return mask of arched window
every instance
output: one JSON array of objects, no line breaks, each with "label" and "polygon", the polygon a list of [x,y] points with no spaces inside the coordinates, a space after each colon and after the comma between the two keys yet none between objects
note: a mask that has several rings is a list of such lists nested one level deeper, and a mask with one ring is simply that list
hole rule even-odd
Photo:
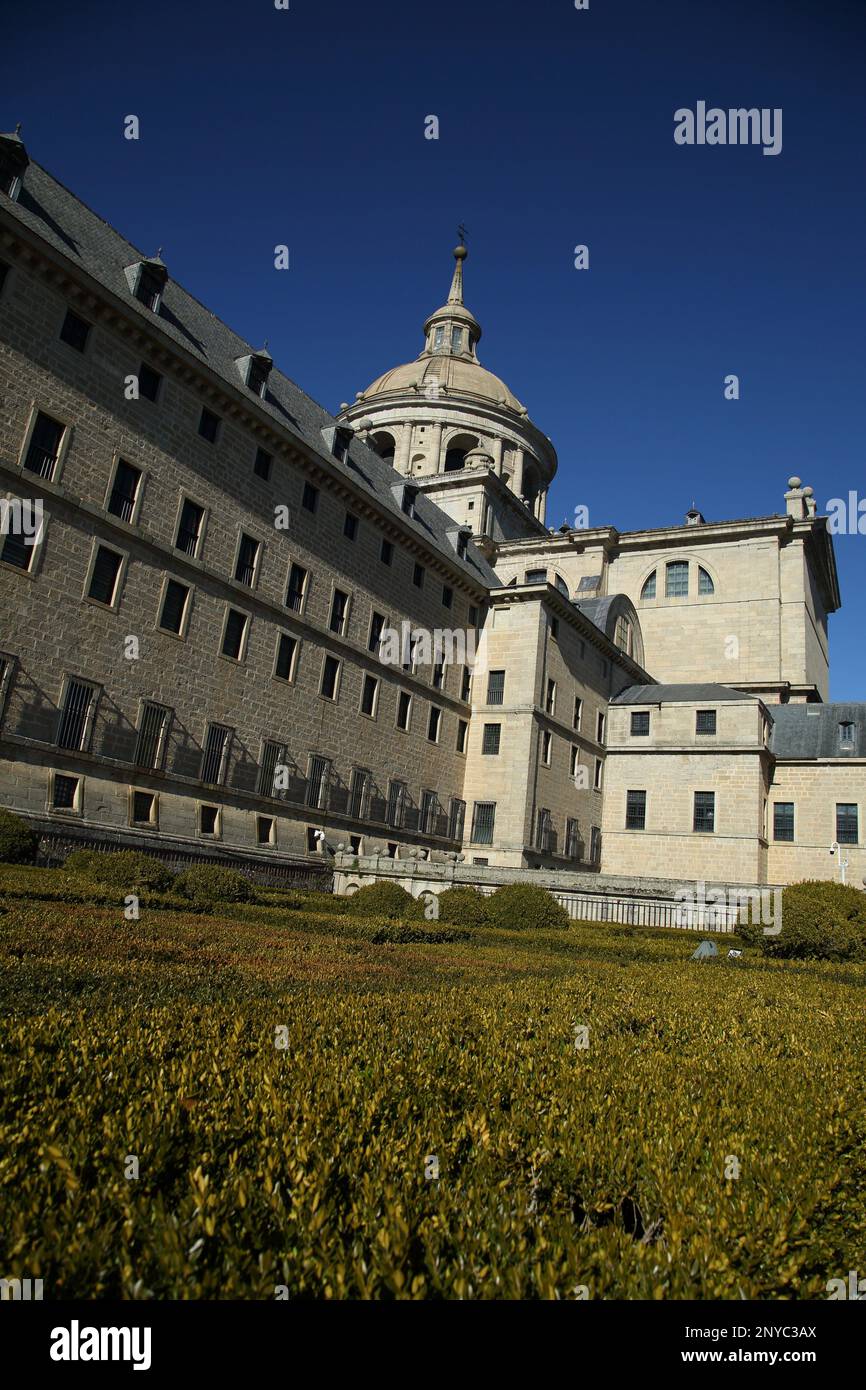
[{"label": "arched window", "polygon": [[395,440],[393,435],[386,431],[379,431],[371,437],[371,444],[376,453],[385,461],[393,465],[395,454]]},{"label": "arched window", "polygon": [[471,450],[477,447],[479,442],[476,437],[465,434],[457,434],[447,441],[447,448],[445,456],[444,472],[463,470],[466,454]]},{"label": "arched window", "polygon": [[710,595],[714,593],[714,584],[712,579],[708,572],[702,567],[698,565],[698,589],[699,595]]},{"label": "arched window", "polygon": [[617,619],[615,637],[615,645],[627,655],[631,655],[632,649],[632,626],[628,619],[624,616],[620,615]]},{"label": "arched window", "polygon": [[641,591],[641,600],[648,600],[656,597],[656,571],[653,571],[645,581]]},{"label": "arched window", "polygon": [[567,598],[569,597],[569,591],[567,585],[560,575],[556,574],[555,573],[554,580],[555,587]]}]

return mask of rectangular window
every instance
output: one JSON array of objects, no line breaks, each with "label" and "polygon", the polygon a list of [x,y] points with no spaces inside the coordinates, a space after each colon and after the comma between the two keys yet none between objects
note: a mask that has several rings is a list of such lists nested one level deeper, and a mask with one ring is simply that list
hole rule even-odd
[{"label": "rectangular window", "polygon": [[553,640],[558,640],[558,619],[554,617],[550,617],[550,635]]},{"label": "rectangular window", "polygon": [[361,704],[361,712],[371,718],[375,718],[379,683],[378,680],[369,674],[365,674],[362,687]]},{"label": "rectangular window", "polygon": [[545,702],[545,710],[547,714],[551,715],[555,713],[556,690],[556,682],[552,679],[548,679],[547,682]]},{"label": "rectangular window", "polygon": [[419,563],[415,563],[413,573],[413,584],[420,589],[423,588],[425,572],[423,567]]},{"label": "rectangular window", "polygon": [[262,751],[257,775],[256,790],[258,795],[271,798],[277,797],[276,776],[277,767],[284,763],[285,747],[281,742],[270,740],[264,740],[262,744]]},{"label": "rectangular window", "polygon": [[601,829],[594,825],[591,829],[590,854],[590,861],[595,864],[601,863]]},{"label": "rectangular window", "polygon": [[383,630],[386,624],[386,616],[373,610],[371,617],[370,627],[368,641],[368,650],[377,654],[380,647]]},{"label": "rectangular window", "polygon": [[543,730],[541,737],[541,755],[542,763],[546,766],[550,766],[552,754],[552,735],[548,730]]},{"label": "rectangular window", "polygon": [[80,778],[63,774],[55,773],[52,780],[51,807],[55,810],[75,811],[79,810],[79,794]]},{"label": "rectangular window", "polygon": [[467,619],[469,627],[476,627],[478,622],[478,610],[476,605],[469,605]]},{"label": "rectangular window", "polygon": [[52,479],[58,462],[65,426],[51,417],[39,412],[34,425],[23,466],[44,479]]},{"label": "rectangular window", "polygon": [[645,712],[637,711],[631,713],[631,737],[644,736],[648,736],[650,732],[650,712]]},{"label": "rectangular window", "polygon": [[694,808],[693,831],[699,833],[714,833],[715,809],[715,794],[711,792],[694,792]]},{"label": "rectangular window", "polygon": [[345,515],[343,533],[345,537],[351,541],[356,541],[358,534],[358,517],[350,512],[347,511]]},{"label": "rectangular window", "polygon": [[644,830],[646,825],[646,790],[640,790],[634,791],[630,790],[627,794],[626,813],[626,830]]},{"label": "rectangular window", "polygon": [[847,721],[839,723],[839,735],[840,743],[849,745],[854,743],[854,726],[853,722]]},{"label": "rectangular window", "polygon": [[414,518],[417,498],[417,489],[406,485],[403,489],[401,504],[402,511],[410,518]]},{"label": "rectangular window", "polygon": [[123,557],[119,553],[100,545],[97,549],[92,569],[88,592],[88,598],[110,607],[114,602]]},{"label": "rectangular window", "polygon": [[227,614],[221,650],[222,654],[234,660],[241,660],[243,652],[248,623],[248,615],[238,610],[229,608]]},{"label": "rectangular window", "polygon": [[546,583],[547,579],[547,570],[539,568],[526,571],[525,576],[525,583],[532,584]]},{"label": "rectangular window", "polygon": [[449,814],[448,839],[459,841],[463,839],[466,803],[458,798],[452,798],[450,803]]},{"label": "rectangular window", "polygon": [[384,538],[381,543],[380,556],[381,563],[391,567],[393,560],[393,544]]},{"label": "rectangular window", "polygon": [[422,790],[419,823],[420,833],[428,835],[433,833],[435,826],[435,818],[437,806],[437,797],[434,791]]},{"label": "rectangular window", "polygon": [[145,791],[133,790],[132,796],[131,819],[134,824],[153,826],[157,825],[157,799],[154,793]]},{"label": "rectangular window", "polygon": [[496,803],[475,802],[473,810],[471,838],[472,842],[476,844],[492,844],[494,831]]},{"label": "rectangular window", "polygon": [[190,588],[175,580],[169,580],[166,585],[159,625],[165,631],[177,634],[181,634],[184,624]]},{"label": "rectangular window", "polygon": [[9,267],[5,262],[0,262],[0,293],[1,295],[9,272]]},{"label": "rectangular window", "polygon": [[427,737],[430,742],[438,742],[441,724],[441,720],[442,712],[441,708],[431,705],[428,720],[428,730]]},{"label": "rectangular window", "polygon": [[328,654],[324,659],[321,689],[321,695],[328,700],[336,701],[340,669],[340,663],[338,659]]},{"label": "rectangular window", "polygon": [[537,811],[536,824],[536,848],[549,853],[553,847],[553,831],[551,813],[549,809],[542,808]]},{"label": "rectangular window", "polygon": [[689,564],[685,561],[673,561],[666,564],[666,597],[687,596],[689,589]]},{"label": "rectangular window", "polygon": [[570,775],[574,778],[577,774],[579,763],[579,747],[572,745],[570,755]]},{"label": "rectangular window", "polygon": [[274,675],[279,679],[287,681],[293,680],[295,658],[297,650],[297,640],[285,632],[278,635]]},{"label": "rectangular window", "polygon": [[447,609],[451,609],[453,604],[453,590],[450,586],[444,585],[442,592],[442,604]]},{"label": "rectangular window", "polygon": [[698,710],[696,713],[696,735],[715,735],[717,731],[717,710]]},{"label": "rectangular window", "polygon": [[487,697],[487,705],[502,705],[504,698],[505,670],[491,670],[488,674]]},{"label": "rectangular window", "polygon": [[576,695],[574,699],[573,720],[573,729],[580,731],[582,714],[582,698]]},{"label": "rectangular window", "polygon": [[170,708],[152,701],[146,701],[142,704],[134,759],[136,766],[150,770],[161,770],[163,765],[172,712]]},{"label": "rectangular window", "polygon": [[219,808],[215,806],[204,805],[199,807],[199,834],[207,836],[219,837],[220,832],[220,813]]},{"label": "rectangular window", "polygon": [[60,333],[60,337],[62,341],[76,350],[83,353],[85,349],[90,330],[90,325],[71,310],[67,310]]},{"label": "rectangular window", "polygon": [[485,724],[483,727],[482,750],[482,754],[494,756],[499,754],[500,750],[501,730],[501,725],[497,723],[493,724]]},{"label": "rectangular window", "polygon": [[457,731],[456,750],[459,753],[465,753],[466,749],[466,741],[468,728],[468,724],[466,720],[460,719],[458,723]]},{"label": "rectangular window", "polygon": [[142,475],[141,470],[119,458],[117,465],[107,506],[107,511],[128,523],[132,523]]},{"label": "rectangular window", "polygon": [[400,828],[403,823],[406,789],[405,783],[398,781],[391,781],[389,785],[387,813],[387,824],[393,828]]},{"label": "rectangular window", "polygon": [[260,551],[260,544],[254,537],[242,532],[240,538],[238,553],[234,575],[235,580],[250,588],[254,586],[256,580]]},{"label": "rectangular window", "polygon": [[290,570],[286,601],[286,605],[291,611],[302,612],[306,591],[308,576],[307,569],[296,563],[292,563]]},{"label": "rectangular window", "polygon": [[2,561],[26,572],[30,571],[37,549],[36,544],[28,544],[24,534],[9,530],[3,539],[3,545],[0,557]]},{"label": "rectangular window", "polygon": [[601,758],[595,758],[594,775],[594,789],[598,791],[602,790],[603,763]]},{"label": "rectangular window", "polygon": [[596,741],[600,744],[604,744],[605,724],[605,712],[599,711],[597,715],[597,736]]},{"label": "rectangular window", "polygon": [[572,859],[579,859],[579,826],[577,818],[567,818],[566,825],[566,836],[565,853],[567,858]]},{"label": "rectangular window", "polygon": [[273,456],[262,447],[258,447],[255,456],[253,468],[254,474],[261,479],[266,481],[270,479],[271,470],[273,461]]},{"label": "rectangular window", "polygon": [[471,694],[471,683],[472,677],[470,667],[464,666],[462,671],[461,682],[461,693],[460,697],[463,702],[469,702]]},{"label": "rectangular window", "polygon": [[142,264],[139,269],[135,290],[135,298],[154,313],[158,311],[161,296],[164,285],[163,275],[156,271]]},{"label": "rectangular window", "polygon": [[348,454],[352,436],[352,431],[338,428],[335,432],[332,451],[336,459],[342,462],[346,460]]},{"label": "rectangular window", "polygon": [[336,588],[333,593],[329,618],[329,629],[337,635],[344,635],[348,609],[349,595]]},{"label": "rectangular window", "polygon": [[175,548],[190,556],[197,556],[204,513],[204,509],[190,500],[185,498],[182,505]]},{"label": "rectangular window", "polygon": [[198,432],[201,437],[212,444],[216,444],[219,428],[220,418],[206,407],[202,409],[198,427]]},{"label": "rectangular window", "polygon": [[200,770],[200,780],[215,785],[222,785],[226,774],[232,731],[229,727],[214,723],[207,726]]},{"label": "rectangular window", "polygon": [[348,812],[349,816],[355,819],[366,819],[367,811],[368,791],[370,779],[370,773],[364,769],[355,768],[352,773],[350,788],[349,807]]},{"label": "rectangular window", "polygon": [[304,483],[302,495],[302,507],[312,514],[316,513],[318,505],[319,493],[318,489],[308,481]]},{"label": "rectangular window", "polygon": [[97,696],[97,686],[74,678],[67,678],[58,724],[56,742],[59,747],[75,751],[88,751],[92,732]]},{"label": "rectangular window", "polygon": [[433,665],[431,678],[433,687],[438,690],[443,689],[444,679],[444,663],[438,662]]},{"label": "rectangular window", "polygon": [[794,803],[774,803],[774,841],[794,842]]},{"label": "rectangular window", "polygon": [[256,816],[256,833],[257,843],[261,845],[271,845],[275,843],[276,836],[275,831],[275,821],[272,817],[260,816]]},{"label": "rectangular window", "polygon": [[857,845],[859,841],[858,805],[851,803],[836,803],[836,839],[839,844]]},{"label": "rectangular window", "polygon": [[408,731],[410,722],[411,708],[411,697],[406,691],[401,691],[398,696],[397,713],[396,721],[398,730]]},{"label": "rectangular window", "polygon": [[145,363],[141,363],[138,374],[138,384],[139,396],[155,403],[157,401],[162,380],[162,376]]}]

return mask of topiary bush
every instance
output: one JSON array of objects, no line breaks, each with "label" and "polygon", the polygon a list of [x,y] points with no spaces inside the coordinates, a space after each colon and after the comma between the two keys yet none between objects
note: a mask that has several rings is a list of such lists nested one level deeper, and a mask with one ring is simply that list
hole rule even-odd
[{"label": "topiary bush", "polygon": [[415,898],[396,882],[383,881],[363,886],[347,898],[349,916],[379,916],[392,920],[418,920],[424,918],[424,904]]},{"label": "topiary bush", "polygon": [[782,889],[781,930],[777,935],[767,935],[760,924],[738,925],[738,933],[748,944],[759,947],[765,956],[798,959],[855,960],[866,959],[866,894],[855,888],[828,881],[807,880]]},{"label": "topiary bush", "polygon": [[63,866],[66,871],[99,883],[108,885],[129,892],[145,890],[160,892],[173,887],[174,882],[172,873],[157,859],[145,854],[133,851],[106,852],[81,850],[72,852],[66,859]]},{"label": "topiary bush", "polygon": [[34,860],[38,845],[38,837],[25,821],[18,816],[4,808],[0,808],[0,862],[13,863],[30,863]]},{"label": "topiary bush", "polygon": [[368,940],[375,944],[442,944],[458,942],[470,939],[472,932],[454,926],[442,925],[432,920],[426,927],[405,922],[373,920],[360,923],[355,930],[361,938]]},{"label": "topiary bush", "polygon": [[211,903],[228,902],[248,902],[256,900],[251,882],[239,871],[219,865],[199,865],[184,871],[175,881],[175,890],[194,901]]},{"label": "topiary bush", "polygon": [[513,883],[500,888],[489,897],[486,904],[489,914],[489,925],[500,929],[517,930],[541,930],[570,928],[570,920],[564,907],[545,888],[527,883]]},{"label": "topiary bush", "polygon": [[439,911],[438,920],[443,923],[472,928],[485,927],[490,925],[489,898],[472,887],[460,886],[447,889],[438,896]]}]

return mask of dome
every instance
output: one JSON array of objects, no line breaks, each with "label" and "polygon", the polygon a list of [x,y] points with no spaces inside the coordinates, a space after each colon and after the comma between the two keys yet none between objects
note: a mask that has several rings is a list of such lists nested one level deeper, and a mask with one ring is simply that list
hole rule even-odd
[{"label": "dome", "polygon": [[474,396],[505,407],[521,415],[525,414],[525,408],[503,381],[471,358],[424,353],[413,362],[395,367],[378,377],[361,395],[362,400],[389,392],[415,391],[421,394],[432,394],[436,381],[442,392]]}]

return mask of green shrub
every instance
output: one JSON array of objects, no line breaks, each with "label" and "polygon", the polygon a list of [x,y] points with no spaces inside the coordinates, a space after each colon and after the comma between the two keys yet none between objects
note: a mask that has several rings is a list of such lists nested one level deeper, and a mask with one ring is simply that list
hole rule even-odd
[{"label": "green shrub", "polygon": [[439,912],[438,920],[443,923],[472,928],[490,926],[489,898],[471,887],[462,886],[447,889],[438,895]]},{"label": "green shrub", "polygon": [[359,935],[375,944],[413,944],[417,943],[438,944],[470,940],[471,934],[468,930],[431,922],[429,926],[414,925],[404,922],[366,922],[357,929]]},{"label": "green shrub", "polygon": [[80,850],[72,852],[66,859],[63,866],[66,871],[97,883],[105,884],[127,892],[146,890],[161,892],[173,887],[174,881],[171,872],[156,858],[134,851],[105,852]]},{"label": "green shrub", "polygon": [[31,863],[35,857],[39,838],[21,818],[4,808],[0,808],[0,862],[13,863]]},{"label": "green shrub", "polygon": [[189,869],[179,875],[175,882],[176,891],[197,902],[247,902],[256,900],[250,881],[238,871],[218,865],[200,865]]},{"label": "green shrub", "polygon": [[546,889],[529,883],[513,883],[498,889],[487,901],[490,925],[499,929],[518,930],[543,930],[570,927],[570,920],[566,911]]},{"label": "green shrub", "polygon": [[424,904],[410,895],[402,886],[389,880],[363,886],[347,898],[348,913],[353,916],[379,916],[393,920],[416,920],[424,917]]},{"label": "green shrub", "polygon": [[777,935],[766,934],[761,924],[739,925],[738,932],[748,944],[760,947],[764,955],[781,958],[844,960],[866,959],[866,894],[855,888],[828,881],[812,880],[790,885],[782,890],[781,930]]}]

